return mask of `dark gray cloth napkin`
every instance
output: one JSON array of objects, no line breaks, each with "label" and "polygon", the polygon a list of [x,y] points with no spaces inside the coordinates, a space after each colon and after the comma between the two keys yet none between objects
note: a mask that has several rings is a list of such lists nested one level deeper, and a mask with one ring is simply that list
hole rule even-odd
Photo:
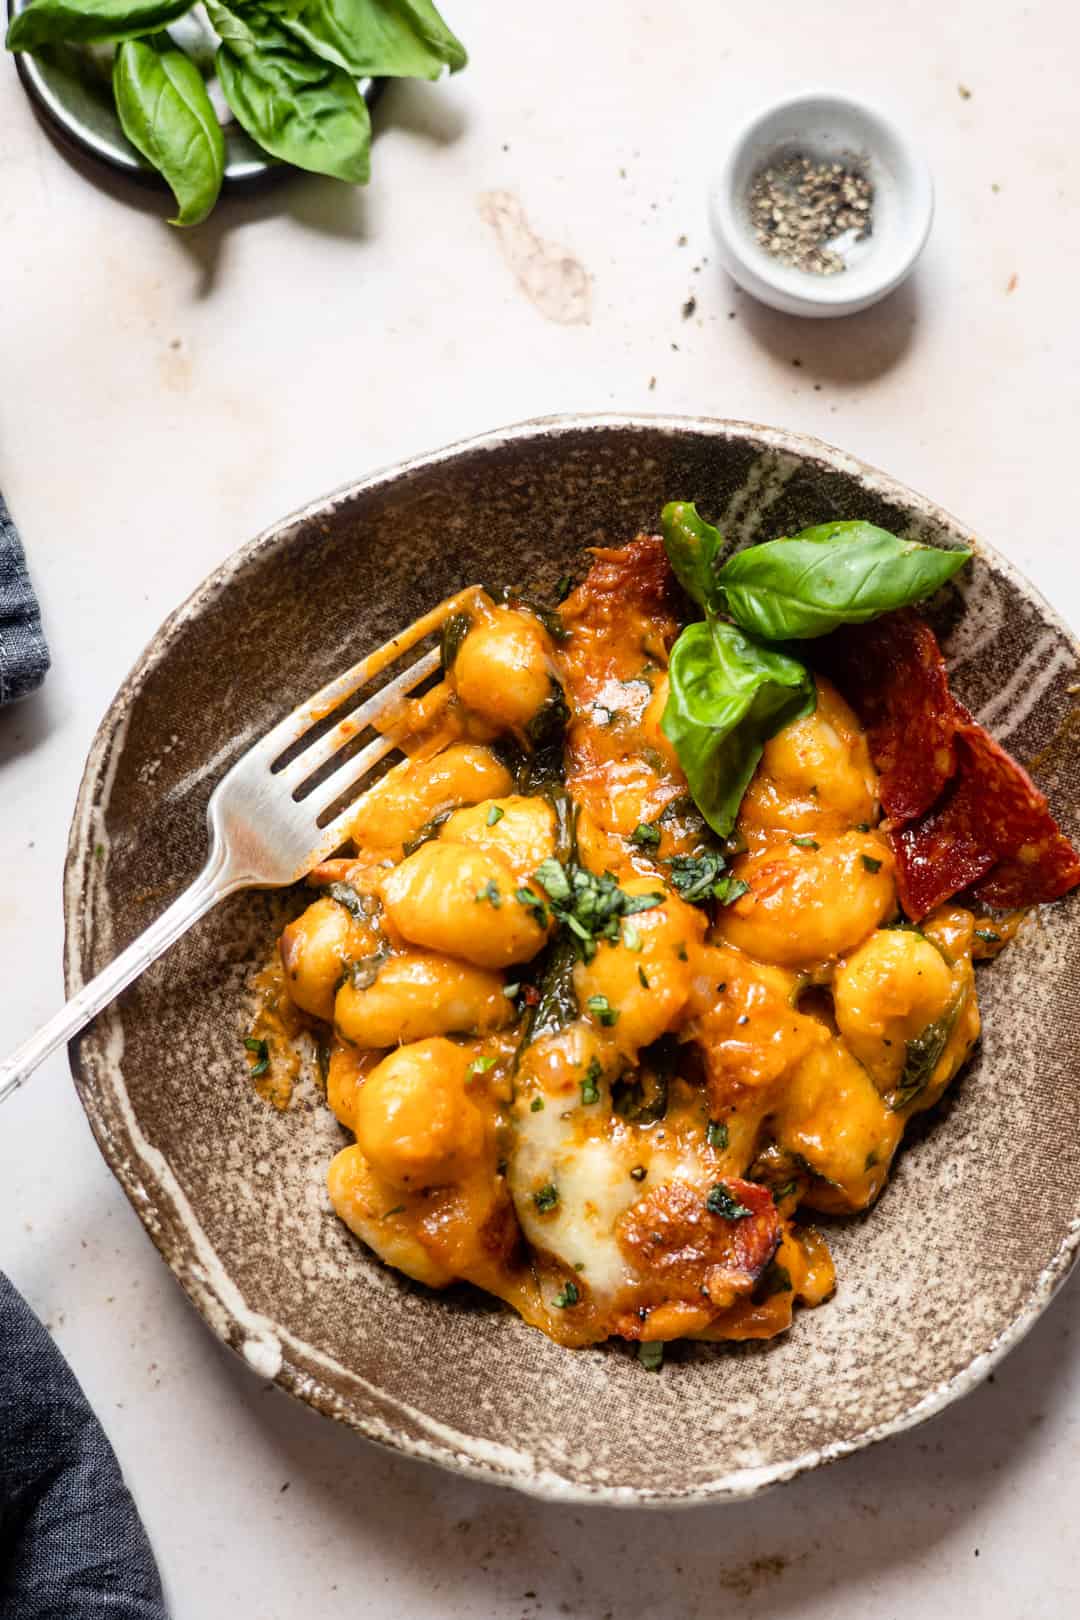
[{"label": "dark gray cloth napkin", "polygon": [[[0,1620],[167,1620],[160,1580],[149,1543],[108,1441],[73,1374],[48,1333],[6,1278],[0,1273]],[[40,685],[49,666],[49,656],[20,541],[0,495],[0,705],[24,697]]]},{"label": "dark gray cloth napkin", "polygon": [[5,1276],[0,1272],[0,1615],[5,1620],[168,1620],[161,1585],[151,1549],[114,1454],[75,1377],[49,1335]]},{"label": "dark gray cloth napkin", "polygon": [[2,495],[0,495],[0,705],[24,697],[41,685],[49,666],[49,655],[42,629],[40,614],[29,578],[23,549]]}]

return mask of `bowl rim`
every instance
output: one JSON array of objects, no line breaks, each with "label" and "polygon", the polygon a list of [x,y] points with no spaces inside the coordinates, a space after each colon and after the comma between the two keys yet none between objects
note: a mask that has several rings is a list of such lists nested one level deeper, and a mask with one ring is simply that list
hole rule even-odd
[{"label": "bowl rim", "polygon": [[[388,1449],[433,1463],[464,1477],[515,1488],[532,1497],[565,1504],[668,1508],[740,1501],[917,1425],[976,1388],[1028,1333],[1070,1273],[1080,1247],[1080,1201],[1056,1251],[1038,1275],[1025,1302],[988,1348],[890,1419],[787,1460],[736,1469],[678,1491],[571,1481],[522,1452],[454,1430],[395,1399],[287,1329],[250,1308],[216,1256],[165,1156],[142,1133],[122,1082],[123,1032],[116,1006],[101,1018],[108,1032],[103,1060],[88,1060],[78,1037],[68,1045],[73,1080],[96,1142],[166,1264],[212,1331],[264,1380],[271,1379],[306,1403]],[[332,512],[341,504],[468,454],[494,452],[508,444],[612,429],[741,441],[847,472],[868,488],[928,517],[974,548],[1080,652],[1080,641],[1030,581],[990,545],[971,536],[945,509],[863,460],[808,434],[731,419],[661,413],[566,413],[534,418],[478,434],[383,467],[341,486],[273,523],[222,561],[162,623],[131,668],[99,724],[87,757],[71,822],[63,879],[65,991],[69,998],[83,985],[82,958],[104,890],[103,863],[94,860],[94,828],[107,808],[132,704],[184,629],[239,573],[303,523]],[[370,1391],[373,1409],[363,1412],[308,1370],[314,1364],[339,1372],[355,1389]],[[426,1439],[378,1416],[379,1403],[410,1420]],[[170,1226],[182,1226],[188,1252],[170,1247]],[[120,1128],[103,1105],[115,1101]]]}]

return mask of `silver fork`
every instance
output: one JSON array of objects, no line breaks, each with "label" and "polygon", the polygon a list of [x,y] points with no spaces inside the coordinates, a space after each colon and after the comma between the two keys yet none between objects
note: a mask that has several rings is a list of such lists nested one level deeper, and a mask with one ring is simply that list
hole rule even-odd
[{"label": "silver fork", "polygon": [[[355,798],[323,828],[318,821],[345,794],[355,790],[396,744],[381,733],[350,758],[346,746],[368,726],[375,726],[440,665],[438,647],[424,653],[325,733],[298,748],[301,740],[376,677],[433,632],[474,593],[472,587],[443,602],[396,637],[317,692],[272,729],[231,767],[213,792],[207,806],[209,854],[201,874],[134,942],[72,997],[60,1011],[0,1065],[0,1102],[13,1093],[48,1055],[77,1034],[127,986],[221,899],[242,887],[282,887],[297,882],[344,843],[358,803]],[[310,780],[338,757],[338,763],[313,787]]]}]

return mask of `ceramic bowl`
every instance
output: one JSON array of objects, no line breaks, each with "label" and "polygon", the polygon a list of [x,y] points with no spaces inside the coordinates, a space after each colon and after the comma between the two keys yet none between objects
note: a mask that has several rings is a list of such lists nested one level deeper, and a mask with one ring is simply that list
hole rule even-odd
[{"label": "ceramic bowl", "polygon": [[[299,893],[248,892],[231,897],[156,964],[72,1049],[74,1077],[97,1141],[152,1239],[209,1326],[257,1372],[371,1439],[459,1471],[549,1497],[617,1505],[739,1499],[921,1420],[972,1388],[1028,1329],[1066,1275],[1080,1237],[1079,901],[1059,903],[979,975],[985,1040],[941,1107],[917,1127],[878,1206],[865,1217],[826,1223],[840,1281],[837,1296],[769,1345],[674,1347],[659,1374],[648,1374],[623,1344],[568,1352],[468,1288],[430,1294],[379,1263],[330,1212],[325,1165],[345,1138],[308,1073],[284,1113],[255,1096],[242,1044],[254,973],[268,957],[277,927],[304,904]],[[665,499],[691,498],[737,542],[773,537],[830,517],[863,517],[902,534],[950,545],[973,538],[938,507],[836,449],[792,433],[703,419],[603,417],[530,422],[378,472],[282,521],[227,561],[161,628],[116,697],[93,743],[74,816],[66,877],[66,980],[69,994],[148,924],[198,871],[206,852],[205,807],[214,784],[249,743],[328,678],[448,594],[472,580],[519,581],[541,591],[582,562],[581,549],[654,529]],[[982,542],[961,586],[946,593],[937,620],[960,697],[1036,772],[1073,836],[1080,834],[1080,759],[1068,745],[1079,648],[1047,604]]]},{"label": "ceramic bowl", "polygon": [[[901,129],[879,110],[843,94],[813,91],[790,97],[759,110],[733,137],[708,193],[710,218],[720,260],[734,280],[757,299],[788,313],[813,317],[834,317],[859,312],[886,296],[908,276],[922,251],[932,223],[934,194],[930,171],[918,150]],[[843,255],[847,268],[831,276],[813,273],[788,265],[758,242],[747,198],[757,172],[795,156],[808,156],[815,162],[852,162],[873,185],[872,231]]]}]

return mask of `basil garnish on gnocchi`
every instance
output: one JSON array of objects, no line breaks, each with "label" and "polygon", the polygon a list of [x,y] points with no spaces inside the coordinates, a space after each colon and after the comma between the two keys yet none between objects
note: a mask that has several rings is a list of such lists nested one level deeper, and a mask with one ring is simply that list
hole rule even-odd
[{"label": "basil garnish on gnocchi", "polygon": [[[432,1289],[468,1281],[568,1348],[620,1337],[636,1343],[642,1368],[660,1372],[665,1341],[771,1338],[833,1292],[833,1261],[812,1217],[865,1211],[881,1193],[910,1118],[935,1105],[968,1056],[981,1028],[973,959],[1003,947],[1017,926],[994,902],[1035,903],[1080,881],[1080,863],[1034,786],[949,695],[929,628],[912,629],[910,605],[951,578],[967,554],[911,545],[863,522],[828,523],[736,554],[688,502],[664,509],[662,533],[591,551],[591,562],[551,586],[549,600],[475,586],[448,609],[439,682],[393,718],[402,758],[353,808],[350,847],[309,875],[316,894],[283,931],[246,1049],[250,1069],[281,1103],[285,1055],[308,1035],[326,1052],[325,1100],[347,1134],[327,1170],[336,1214],[383,1262]],[[965,892],[926,831],[942,813],[964,821],[965,851],[984,850],[978,889]],[[888,654],[859,662],[870,635],[889,640]],[[894,711],[908,727],[911,749],[895,748]],[[985,829],[974,822],[980,798],[997,806]],[[930,800],[954,770],[944,811]],[[1020,871],[1021,838],[1040,852]],[[883,818],[884,798],[915,809]],[[921,762],[921,739],[931,739],[939,757]]]}]

